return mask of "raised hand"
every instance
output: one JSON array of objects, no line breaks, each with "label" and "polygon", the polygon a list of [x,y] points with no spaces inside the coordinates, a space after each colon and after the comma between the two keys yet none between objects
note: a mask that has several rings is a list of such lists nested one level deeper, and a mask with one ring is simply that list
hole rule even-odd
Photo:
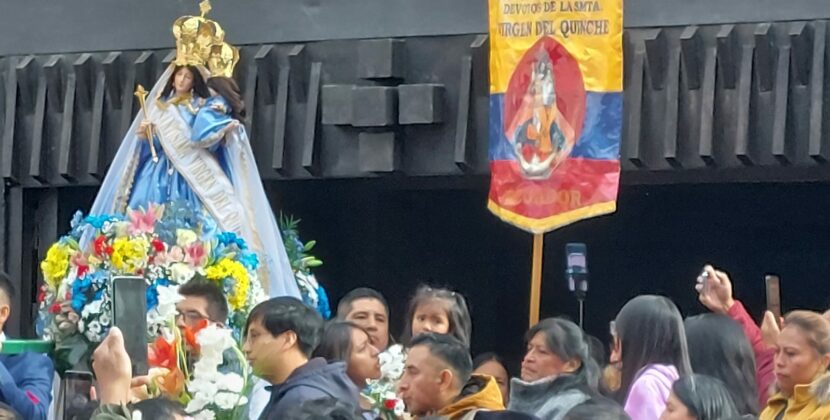
[{"label": "raised hand", "polygon": [[123,336],[119,328],[112,327],[107,336],[94,351],[92,366],[98,382],[98,393],[102,404],[127,404],[129,399],[131,380],[131,362],[125,348]]},{"label": "raised hand", "polygon": [[717,313],[725,314],[734,303],[732,291],[732,284],[728,275],[724,272],[715,269],[710,265],[706,265],[704,268],[707,278],[702,275],[698,278],[695,288],[699,295],[699,301],[710,310]]},{"label": "raised hand", "polygon": [[775,347],[777,344],[778,335],[780,334],[781,325],[784,321],[780,319],[777,320],[774,314],[770,311],[765,311],[764,317],[760,328],[762,334],[762,338],[765,344],[770,347]]}]

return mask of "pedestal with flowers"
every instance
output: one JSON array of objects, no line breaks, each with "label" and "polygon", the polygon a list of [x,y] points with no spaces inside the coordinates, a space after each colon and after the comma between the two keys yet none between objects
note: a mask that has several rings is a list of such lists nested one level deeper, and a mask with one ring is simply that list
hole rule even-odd
[{"label": "pedestal with flowers", "polygon": [[[233,233],[212,231],[210,223],[186,206],[173,204],[129,211],[126,217],[111,215],[85,217],[76,213],[71,232],[52,245],[41,265],[44,281],[39,297],[40,313],[38,328],[43,337],[55,341],[55,361],[59,371],[88,367],[90,354],[107,333],[112,322],[111,281],[113,277],[123,275],[144,277],[147,287],[147,330],[144,334],[150,344],[151,394],[164,394],[187,405],[187,411],[196,418],[240,418],[245,406],[250,369],[240,350],[240,341],[247,314],[258,303],[266,298],[257,279],[258,256],[249,250],[245,242]],[[175,327],[176,305],[179,299],[178,286],[193,279],[215,282],[225,293],[230,311],[227,328],[207,324],[206,320],[196,328],[181,331]]]}]

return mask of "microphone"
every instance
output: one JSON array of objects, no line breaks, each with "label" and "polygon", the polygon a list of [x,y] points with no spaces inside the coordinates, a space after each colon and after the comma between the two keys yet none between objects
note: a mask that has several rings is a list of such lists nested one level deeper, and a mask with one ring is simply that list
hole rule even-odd
[{"label": "microphone", "polygon": [[588,290],[587,248],[586,244],[582,243],[568,243],[566,246],[566,266],[565,275],[568,283],[568,287],[570,291],[576,294],[577,298],[581,300],[585,298]]}]

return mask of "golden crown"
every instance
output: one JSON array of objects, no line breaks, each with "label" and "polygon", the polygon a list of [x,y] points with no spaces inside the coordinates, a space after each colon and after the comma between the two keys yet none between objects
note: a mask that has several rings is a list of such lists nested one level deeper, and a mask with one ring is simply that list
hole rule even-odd
[{"label": "golden crown", "polygon": [[211,9],[210,0],[205,0],[200,3],[200,16],[182,16],[175,21],[172,28],[176,41],[176,57],[174,61],[175,65],[205,66],[212,76],[223,76],[232,77],[234,67],[239,60],[239,53],[237,48],[224,41],[225,33],[219,23],[205,17]]}]

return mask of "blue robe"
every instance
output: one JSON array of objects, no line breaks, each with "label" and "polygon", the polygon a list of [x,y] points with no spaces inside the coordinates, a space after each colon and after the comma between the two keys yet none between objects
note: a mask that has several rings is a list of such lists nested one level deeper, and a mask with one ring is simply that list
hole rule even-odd
[{"label": "blue robe", "polygon": [[[202,206],[200,200],[190,187],[188,183],[178,172],[166,156],[158,137],[154,135],[154,145],[158,158],[158,162],[153,162],[149,144],[145,139],[139,146],[139,162],[127,208],[134,209],[140,208],[147,209],[150,203],[161,204],[177,201],[188,203],[195,210],[200,210]],[[181,117],[191,126],[196,117],[186,105],[170,105],[176,107]],[[199,99],[195,98],[190,102],[194,110],[198,105]]]}]

